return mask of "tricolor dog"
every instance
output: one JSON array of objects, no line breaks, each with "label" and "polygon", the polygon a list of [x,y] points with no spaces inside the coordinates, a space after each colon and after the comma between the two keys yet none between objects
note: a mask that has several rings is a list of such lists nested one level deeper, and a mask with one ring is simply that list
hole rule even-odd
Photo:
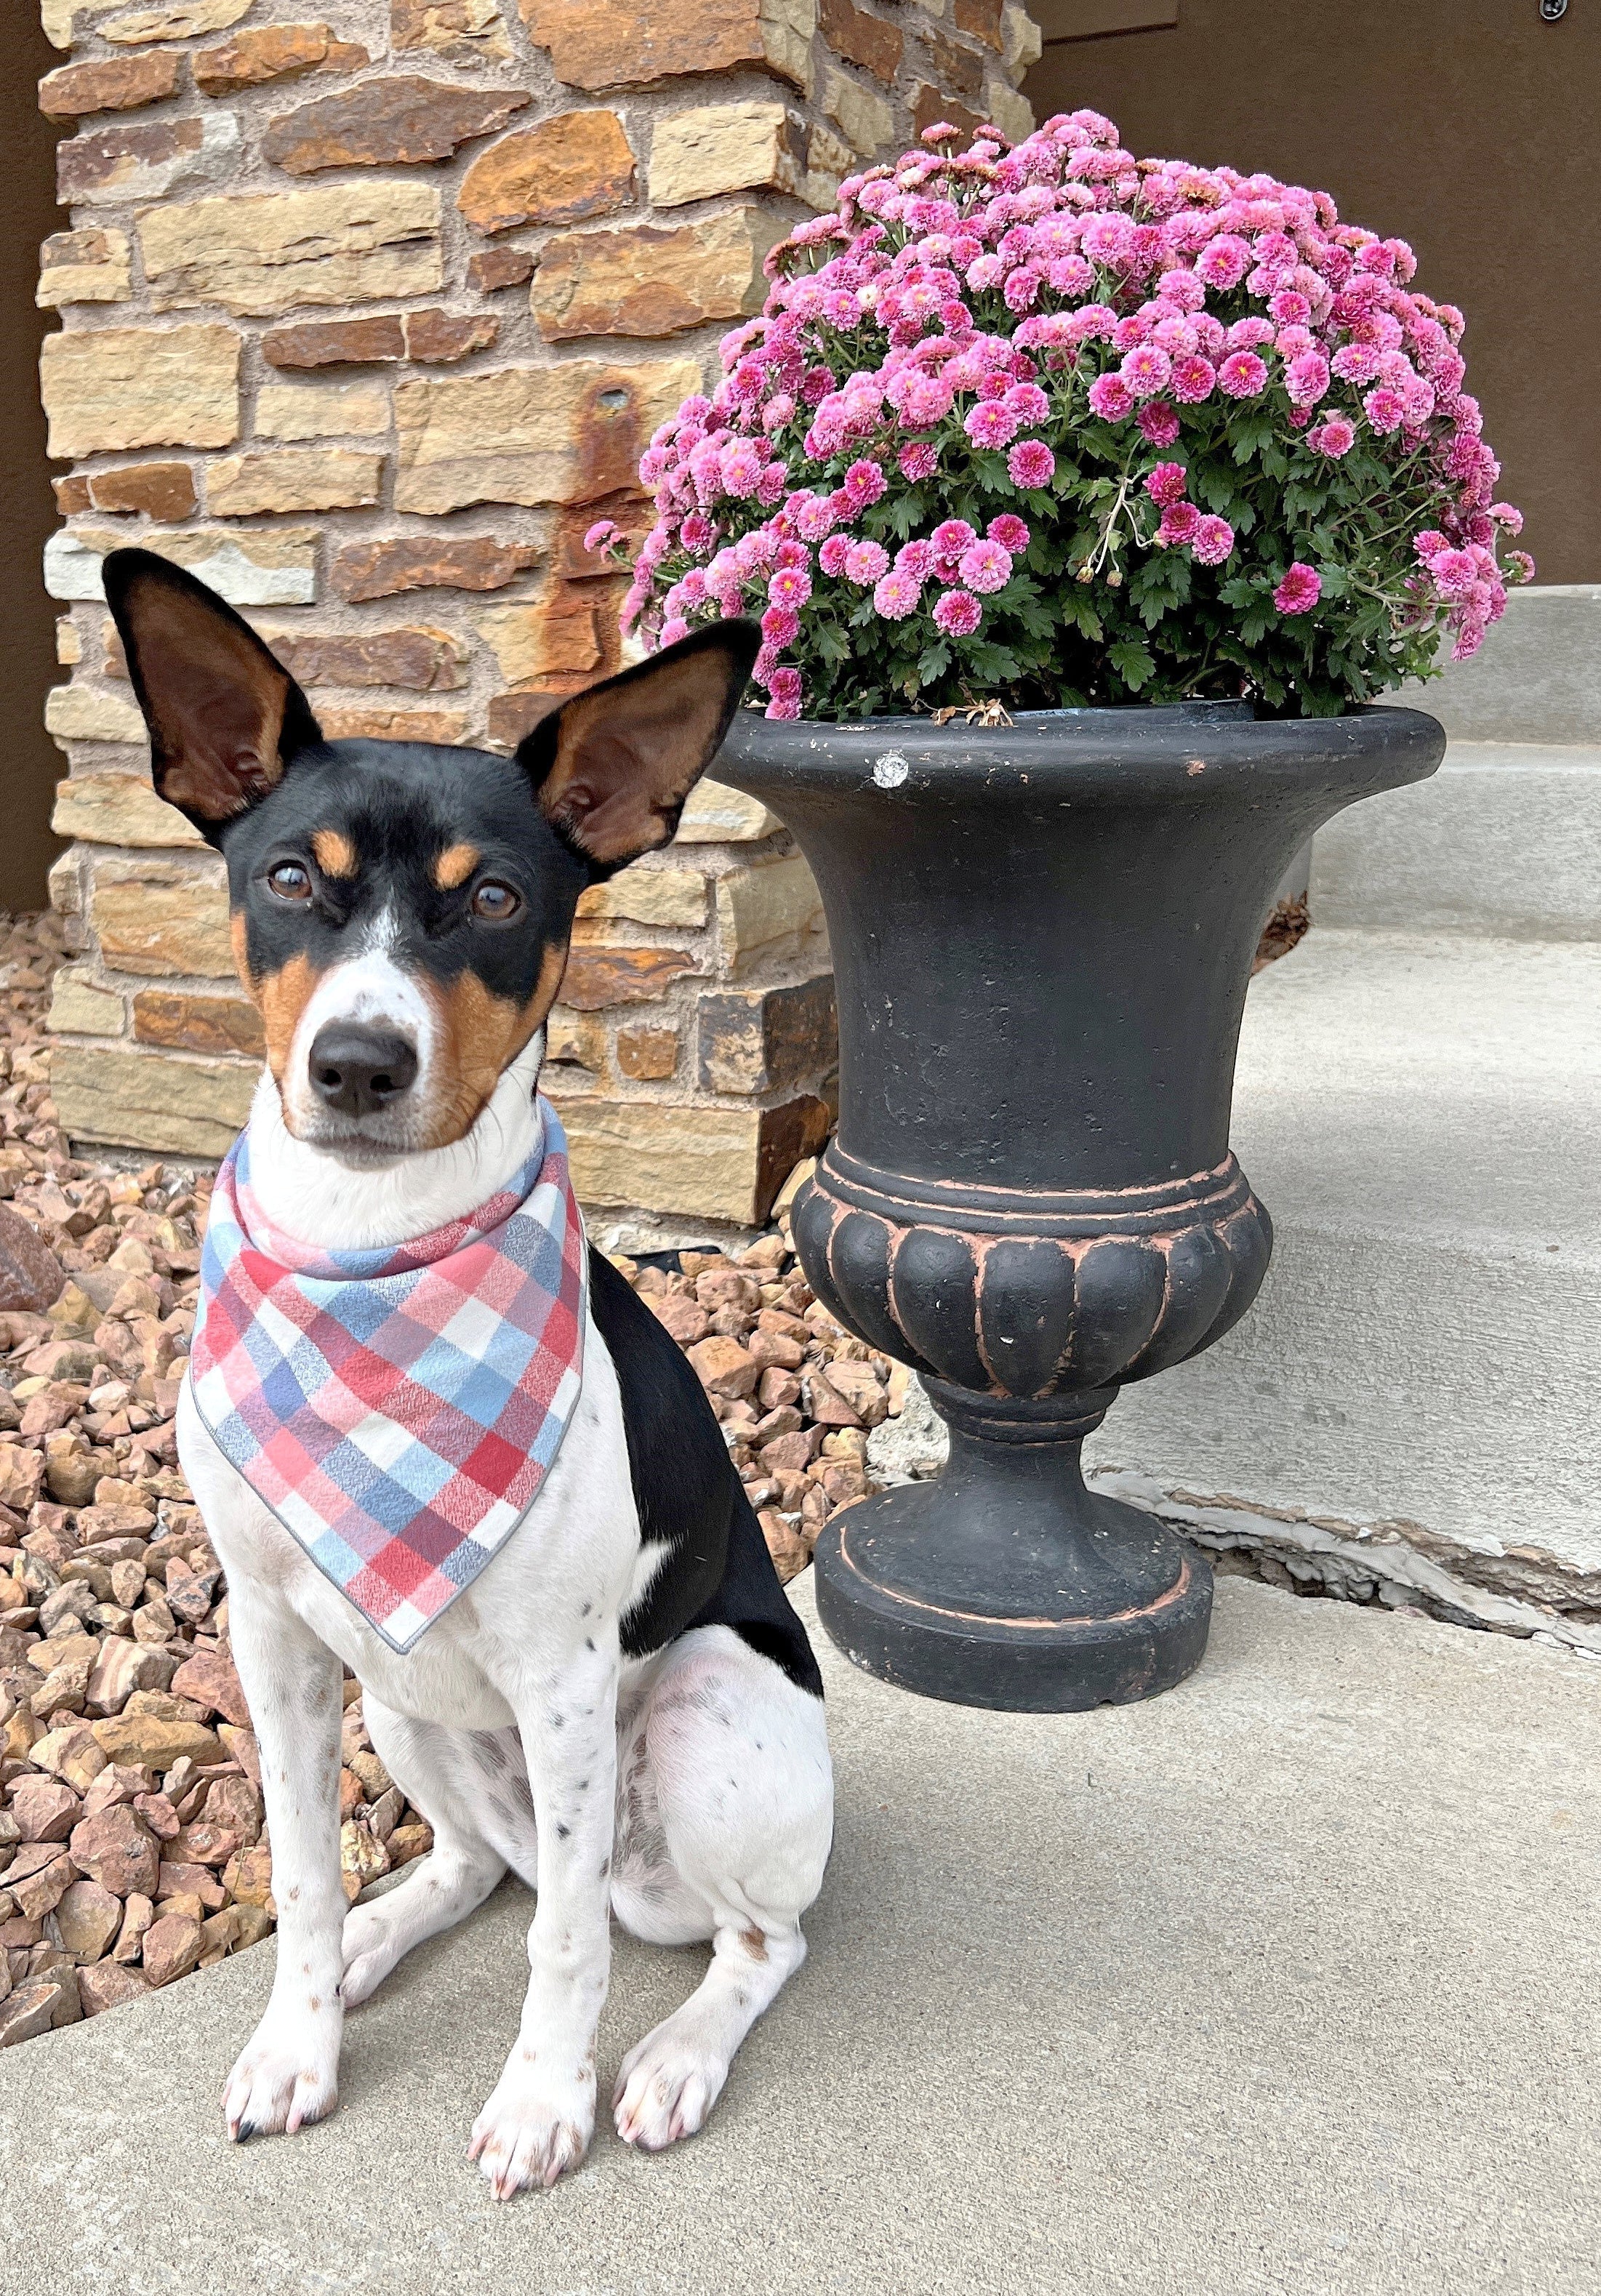
[{"label": "tricolor dog", "polygon": [[[207,1244],[201,1317],[179,1414],[179,1455],[228,1578],[232,1643],[259,1744],[279,1929],[273,1995],[223,2096],[231,2136],[295,2130],[333,2109],[343,2019],[414,1946],[464,1918],[510,1868],[537,1890],[520,2031],[470,2145],[497,2196],[554,2181],[584,2159],[595,2120],[597,2021],[609,1984],[609,1916],[657,1943],[711,1942],[711,1965],[693,1997],[626,2054],[615,2084],[615,2125],[628,2142],[660,2148],[702,2126],[743,2037],[805,1957],[800,1918],[819,1890],[832,1836],[832,1786],[818,1674],[703,1394],[676,1346],[605,1259],[585,1247],[554,1114],[537,1095],[546,1018],[562,979],[577,900],[585,887],[669,840],[742,694],[758,637],[729,620],[565,702],[509,758],[474,750],[322,737],[305,696],[243,621],[201,585],[147,552],[111,555],[105,586],[150,734],[156,786],[225,857],[238,968],[264,1019],[268,1059],[246,1132],[219,1180]],[[341,1660],[359,1678],[374,1746],[433,1829],[434,1847],[389,1894],[348,1911],[338,1869]]]}]

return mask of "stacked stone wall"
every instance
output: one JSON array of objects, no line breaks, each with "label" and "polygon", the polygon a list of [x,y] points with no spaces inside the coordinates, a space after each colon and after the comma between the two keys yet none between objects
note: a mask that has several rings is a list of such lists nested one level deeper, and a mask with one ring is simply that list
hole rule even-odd
[{"label": "stacked stone wall", "polygon": [[[71,222],[43,248],[39,297],[62,321],[43,348],[42,384],[63,523],[45,554],[63,666],[45,720],[68,760],[54,824],[71,842],[51,881],[78,949],[53,1003],[53,1099],[76,1138],[216,1156],[245,1117],[261,1044],[258,1021],[234,977],[220,861],[152,791],[141,725],[102,595],[103,555],[133,539],[191,568],[243,611],[305,687],[327,733],[511,747],[552,701],[619,667],[619,578],[584,552],[582,534],[601,515],[638,533],[649,518],[635,465],[653,426],[714,373],[718,335],[760,304],[767,250],[862,160],[891,154],[937,117],[1027,127],[1016,82],[1039,49],[1033,24],[1010,0],[333,0],[316,15],[274,0],[44,0],[45,30],[70,58],[41,84],[43,109],[76,127],[59,147],[59,194]],[[711,785],[696,793],[677,846],[586,896],[550,1042],[549,1086],[566,1117],[586,1201],[693,1221],[750,1224],[828,1126],[834,1053],[827,951],[815,886],[780,825],[756,803]]]}]

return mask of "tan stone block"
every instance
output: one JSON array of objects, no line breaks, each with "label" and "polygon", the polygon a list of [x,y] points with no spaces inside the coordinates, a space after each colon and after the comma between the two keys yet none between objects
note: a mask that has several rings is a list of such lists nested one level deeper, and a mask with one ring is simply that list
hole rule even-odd
[{"label": "tan stone block", "polygon": [[656,127],[651,153],[649,191],[653,207],[668,208],[739,190],[769,186],[792,192],[796,184],[800,125],[782,102],[747,102],[702,106],[661,118]]},{"label": "tan stone block", "polygon": [[637,460],[653,430],[702,383],[699,361],[681,357],[626,365],[603,361],[570,360],[551,367],[519,367],[399,384],[394,396],[398,449],[394,506],[401,513],[440,514],[474,503],[500,501],[530,504],[591,500],[632,485]]},{"label": "tan stone block", "polygon": [[56,620],[56,660],[60,665],[70,667],[81,660],[83,654],[82,635],[70,616],[62,616]]},{"label": "tan stone block", "polygon": [[228,29],[247,13],[253,0],[166,0],[166,4],[143,7],[112,18],[99,28],[102,37],[114,43],[133,44],[171,39],[186,39]]},{"label": "tan stone block", "polygon": [[1023,95],[998,78],[991,78],[985,86],[986,116],[996,124],[1012,142],[1021,142],[1032,134],[1035,123],[1032,106]]},{"label": "tan stone block", "polygon": [[562,1003],[579,1012],[592,1012],[623,1004],[653,1002],[680,977],[695,971],[695,957],[682,948],[573,945],[559,993]]},{"label": "tan stone block", "polygon": [[140,218],[140,235],[152,304],[160,310],[213,300],[237,313],[269,316],[300,305],[340,304],[435,293],[443,283],[438,190],[421,182],[383,178],[303,190],[206,199],[160,208]]},{"label": "tan stone block", "polygon": [[139,1042],[212,1055],[236,1054],[259,1060],[265,1054],[265,1034],[261,1018],[255,1007],[242,996],[226,996],[146,989],[139,991],[133,999],[134,1036]]},{"label": "tan stone block", "polygon": [[808,136],[806,174],[799,187],[800,196],[819,214],[835,206],[840,181],[856,167],[856,156],[849,145],[820,123],[813,125]]},{"label": "tan stone block", "polygon": [[144,722],[136,707],[124,697],[94,686],[76,683],[51,688],[45,697],[45,726],[62,748],[74,742],[109,742],[142,744],[146,739]]},{"label": "tan stone block", "polygon": [[242,32],[232,41],[193,55],[192,70],[201,94],[216,99],[276,80],[296,78],[310,71],[356,70],[370,60],[365,47],[339,40],[326,23],[270,25]]},{"label": "tan stone block", "polygon": [[531,100],[527,90],[468,88],[420,77],[402,76],[366,80],[313,100],[269,122],[263,142],[265,158],[293,176],[334,168],[427,163],[450,158],[461,144],[497,131]]},{"label": "tan stone block", "polygon": [[[310,603],[316,594],[316,533],[304,528],[275,529],[188,529],[166,533],[155,529],[140,533],[140,545],[186,568],[235,606],[283,606]],[[105,554],[127,543],[126,531],[75,528],[52,535],[44,554],[46,592],[53,598],[69,601],[104,600],[101,567]]]},{"label": "tan stone block", "polygon": [[45,75],[39,82],[38,100],[40,111],[51,119],[76,119],[104,111],[129,110],[171,96],[177,91],[181,55],[169,51],[144,56],[132,56],[66,66]]},{"label": "tan stone block", "polygon": [[899,27],[855,6],[852,0],[819,0],[819,25],[825,39],[837,54],[867,70],[887,86],[893,83],[903,58],[905,41]]},{"label": "tan stone block", "polygon": [[737,966],[752,950],[781,938],[809,930],[822,923],[822,906],[814,879],[804,858],[799,855],[737,869],[717,882],[717,910],[726,955]]},{"label": "tan stone block", "polygon": [[128,300],[131,295],[129,243],[125,232],[90,228],[52,234],[41,246],[41,273],[35,300],[40,308],[58,308],[73,302],[110,302]]},{"label": "tan stone block", "polygon": [[68,49],[74,44],[74,16],[86,19],[122,4],[122,0],[40,0],[40,20],[45,36],[57,49]]},{"label": "tan stone block", "polygon": [[449,62],[470,65],[482,60],[503,61],[513,53],[497,0],[390,0],[391,45],[397,53],[415,50],[430,51]]},{"label": "tan stone block", "polygon": [[222,1157],[248,1119],[257,1073],[255,1066],[164,1054],[157,1051],[122,1052],[64,1043],[54,1048],[51,1089],[59,1121],[68,1136],[205,1158]]},{"label": "tan stone block", "polygon": [[622,917],[645,925],[700,927],[709,914],[709,881],[698,871],[672,867],[648,868],[636,864],[602,883],[588,888],[579,896],[577,913],[579,919]]},{"label": "tan stone block", "polygon": [[335,595],[351,602],[361,602],[430,587],[444,587],[480,593],[503,588],[538,561],[542,554],[535,545],[502,542],[486,535],[455,538],[394,539],[343,543],[334,554],[330,578]]},{"label": "tan stone block", "polygon": [[318,511],[373,505],[379,500],[383,456],[346,449],[323,448],[249,453],[216,461],[208,467],[207,482],[208,506],[214,514],[239,516],[276,512]]},{"label": "tan stone block", "polygon": [[55,973],[46,1026],[53,1034],[70,1033],[102,1037],[123,1035],[127,1024],[123,996],[97,986],[86,973],[71,967],[62,967]]},{"label": "tan stone block", "polygon": [[236,169],[241,146],[240,124],[231,112],[205,117],[128,122],[82,132],[56,146],[57,203],[68,207],[100,201],[160,201],[177,191],[217,181]]},{"label": "tan stone block", "polygon": [[747,1226],[759,1224],[800,1154],[809,1153],[826,1137],[827,1111],[820,1101],[808,1098],[772,1111],[712,1109],[632,1100],[616,1103],[564,1095],[558,1078],[549,1086],[568,1134],[575,1189],[582,1203],[628,1206]]},{"label": "tan stone block", "polygon": [[553,677],[595,669],[603,656],[595,606],[558,594],[554,599],[482,610],[473,618],[480,632],[494,652],[502,680],[513,687],[537,685]]},{"label": "tan stone block", "polygon": [[165,462],[123,466],[90,474],[88,487],[92,506],[99,512],[144,514],[164,522],[179,522],[194,513],[197,504],[193,471],[186,463]]},{"label": "tan stone block", "polygon": [[427,625],[342,633],[322,633],[259,625],[259,634],[283,664],[302,686],[396,687],[416,692],[451,690],[466,684],[470,652],[466,644],[449,631]]},{"label": "tan stone block", "polygon": [[49,422],[48,453],[64,459],[98,451],[168,445],[214,447],[228,445],[240,435],[239,335],[227,325],[207,324],[165,328],[98,328],[45,335],[40,352],[41,390]]},{"label": "tan stone block", "polygon": [[365,739],[449,745],[457,745],[465,739],[470,721],[464,712],[444,710],[413,710],[324,706],[316,714],[324,734],[330,739]]},{"label": "tan stone block", "polygon": [[633,1081],[661,1081],[672,1077],[677,1068],[681,1042],[676,1029],[640,1027],[619,1029],[615,1047],[618,1070]]},{"label": "tan stone block", "polygon": [[766,291],[763,257],[789,227],[784,219],[750,204],[691,224],[667,227],[644,226],[616,231],[596,230],[562,235],[546,242],[530,287],[530,308],[545,340],[557,341],[595,335],[666,336],[714,321],[729,320],[759,309]]},{"label": "tan stone block", "polygon": [[1006,69],[1016,78],[1021,78],[1032,65],[1039,61],[1043,52],[1043,33],[1026,6],[1016,4],[1016,0],[1007,0],[1001,12],[1001,48]]},{"label": "tan stone block", "polygon": [[809,45],[816,20],[816,0],[702,0],[689,9],[676,0],[519,0],[523,20],[534,43],[549,50],[558,80],[590,90],[645,85],[679,75],[735,70],[743,66],[765,64],[804,86],[809,86]]},{"label": "tan stone block", "polygon": [[691,792],[681,816],[676,840],[678,844],[754,842],[773,835],[783,826],[777,816],[757,800],[711,779],[702,779]]},{"label": "tan stone block", "polygon": [[221,978],[234,974],[226,890],[220,877],[112,873],[103,863],[94,871],[90,912],[103,958],[111,969],[157,977],[186,976]]},{"label": "tan stone block", "polygon": [[604,1070],[606,1037],[604,1025],[591,1016],[574,1013],[558,1004],[552,1009],[547,1024],[546,1059],[551,1062],[571,1063],[597,1074]]},{"label": "tan stone block", "polygon": [[83,911],[80,857],[75,849],[62,854],[48,870],[46,882],[49,906],[55,914],[64,917],[79,917]]},{"label": "tan stone block", "polygon": [[474,160],[464,178],[456,201],[467,221],[480,232],[494,233],[530,221],[563,225],[611,211],[633,197],[635,158],[617,115],[607,109],[569,111],[510,135]]},{"label": "tan stone block", "polygon": [[824,974],[804,982],[751,991],[713,991],[700,997],[696,1010],[699,1079],[704,1088],[719,1093],[756,1094],[796,1087],[829,1075],[837,1066],[839,1043],[833,975]]},{"label": "tan stone block", "polygon": [[825,111],[841,127],[857,152],[871,157],[895,140],[895,116],[892,107],[882,97],[839,70],[830,67],[824,71],[822,100]]},{"label": "tan stone block", "polygon": [[269,381],[262,383],[257,397],[254,428],[257,437],[291,441],[343,436],[376,437],[388,431],[390,415],[388,389],[375,381],[290,384]]}]

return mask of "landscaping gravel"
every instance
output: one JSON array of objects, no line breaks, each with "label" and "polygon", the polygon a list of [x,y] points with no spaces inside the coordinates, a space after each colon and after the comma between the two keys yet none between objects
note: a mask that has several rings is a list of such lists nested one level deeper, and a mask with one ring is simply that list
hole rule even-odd
[{"label": "landscaping gravel", "polygon": [[[63,942],[49,914],[0,919],[0,2047],[107,2010],[258,1941],[272,1929],[271,1865],[256,1742],[229,1651],[226,1584],[176,1458],[174,1415],[193,1324],[209,1175],[74,1158],[54,1119],[45,1013]],[[617,1264],[687,1354],[710,1398],[783,1578],[804,1569],[829,1514],[867,1491],[866,1433],[902,1406],[907,1374],[840,1330],[806,1287],[784,1233],[774,1231],[733,1258],[715,1249]],[[431,1833],[370,1748],[357,1683],[347,1680],[341,1780],[341,1864],[347,1897],[428,1849]]]}]

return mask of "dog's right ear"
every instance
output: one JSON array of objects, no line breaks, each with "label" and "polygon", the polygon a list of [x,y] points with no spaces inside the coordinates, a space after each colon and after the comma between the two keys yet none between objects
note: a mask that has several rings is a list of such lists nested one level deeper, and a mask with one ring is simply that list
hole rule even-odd
[{"label": "dog's right ear", "polygon": [[182,569],[144,549],[124,548],[108,554],[103,566],[104,592],[124,648],[134,691],[150,733],[153,781],[159,796],[181,811],[215,844],[225,828],[276,786],[296,751],[321,742],[320,730],[300,688],[239,615],[208,587]]}]

